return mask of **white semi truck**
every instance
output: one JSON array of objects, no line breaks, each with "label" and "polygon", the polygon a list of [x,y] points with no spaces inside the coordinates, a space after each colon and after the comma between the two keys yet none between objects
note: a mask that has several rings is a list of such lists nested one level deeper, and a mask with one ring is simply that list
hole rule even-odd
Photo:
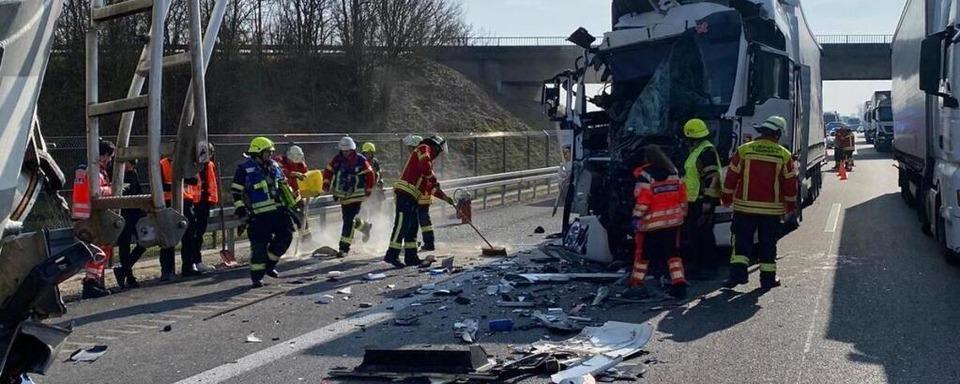
[{"label": "white semi truck", "polygon": [[918,210],[923,232],[934,236],[948,256],[955,258],[960,254],[960,160],[960,109],[955,90],[960,90],[960,51],[957,26],[960,21],[960,3],[956,0],[909,0],[906,4],[892,43],[892,99],[894,123],[894,151],[899,171],[899,184],[903,198]]},{"label": "white semi truck", "polygon": [[894,121],[892,109],[891,91],[875,91],[871,101],[871,131],[873,135],[873,143],[878,152],[887,152],[891,150],[894,137]]},{"label": "white semi truck", "polygon": [[[826,154],[821,96],[820,47],[807,24],[798,0],[674,1],[617,0],[613,2],[614,27],[597,46],[589,33],[581,28],[569,40],[585,49],[575,69],[564,73],[547,83],[544,93],[549,114],[574,133],[574,176],[567,195],[564,223],[569,224],[570,214],[598,217],[608,235],[613,253],[626,250],[633,199],[632,169],[640,164],[643,145],[658,144],[667,150],[676,163],[681,165],[689,149],[680,129],[687,119],[700,118],[708,122],[723,163],[727,163],[738,146],[759,136],[754,127],[775,114],[785,117],[789,124],[781,142],[794,152],[800,165],[802,199],[808,204],[818,196],[821,186],[821,168]],[[729,245],[732,211],[722,209],[716,213],[718,242]],[[599,74],[604,90],[595,96],[587,95],[585,80]],[[800,213],[784,220],[798,225]],[[601,110],[589,111],[593,105]]]}]

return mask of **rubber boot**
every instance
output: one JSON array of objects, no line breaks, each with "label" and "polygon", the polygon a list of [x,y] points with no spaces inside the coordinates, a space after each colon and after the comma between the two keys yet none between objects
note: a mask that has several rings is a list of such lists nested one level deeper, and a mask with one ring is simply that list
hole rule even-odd
[{"label": "rubber boot", "polygon": [[111,294],[110,290],[109,290],[93,281],[85,280],[82,284],[82,299],[92,299],[107,296]]},{"label": "rubber boot", "polygon": [[121,266],[114,266],[113,269],[114,276],[116,281],[119,288],[123,289],[127,288],[127,276],[125,268]]},{"label": "rubber boot", "polygon": [[761,289],[768,290],[781,286],[781,282],[777,278],[775,272],[761,272],[760,280],[761,284]]},{"label": "rubber boot", "polygon": [[728,289],[733,288],[739,285],[746,284],[748,283],[748,274],[746,265],[730,265],[730,275],[728,279],[724,282],[723,287]]}]

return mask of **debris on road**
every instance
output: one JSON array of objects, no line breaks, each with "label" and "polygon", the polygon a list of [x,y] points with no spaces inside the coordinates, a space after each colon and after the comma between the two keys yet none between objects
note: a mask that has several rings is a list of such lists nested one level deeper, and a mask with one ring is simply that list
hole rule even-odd
[{"label": "debris on road", "polygon": [[591,301],[591,306],[598,306],[609,296],[610,290],[608,286],[602,286],[598,288],[598,289],[592,302]]},{"label": "debris on road", "polygon": [[540,226],[539,226],[534,229],[534,234],[543,234],[546,232],[544,227]]},{"label": "debris on road", "polygon": [[434,292],[433,293],[434,296],[458,296],[463,293],[463,289],[457,288],[453,289],[444,289],[438,290]]},{"label": "debris on road", "polygon": [[172,331],[172,325],[168,324],[161,329],[162,332],[168,332]]},{"label": "debris on road", "polygon": [[373,307],[373,304],[371,303],[365,302],[361,302],[360,304],[359,302],[359,307],[364,309]]},{"label": "debris on road", "polygon": [[597,376],[620,364],[625,360],[638,354],[653,336],[653,327],[649,324],[636,324],[610,321],[599,327],[587,327],[577,336],[559,343],[541,342],[533,344],[531,353],[561,353],[574,355],[581,359],[578,363],[569,364],[567,369],[551,376],[551,382],[561,384],[573,384],[582,383],[581,379],[587,375]]},{"label": "debris on road", "polygon": [[622,278],[625,274],[617,273],[530,273],[528,274],[509,274],[505,276],[505,280],[518,284],[525,285],[529,285],[542,283],[563,282],[568,282],[574,280],[579,280],[601,282],[612,282]]},{"label": "debris on road", "polygon": [[373,378],[389,380],[396,382],[407,382],[411,381],[435,383],[471,382],[501,382],[493,370],[496,366],[496,361],[490,358],[480,346],[460,347],[437,347],[425,346],[399,349],[367,349],[360,365],[351,370],[343,368],[337,368],[330,371],[331,377]]},{"label": "debris on road", "polygon": [[248,334],[245,340],[246,343],[262,343],[262,340],[256,336],[254,332],[250,332],[252,333]]},{"label": "debris on road", "polygon": [[462,305],[468,305],[472,303],[472,300],[468,298],[461,296],[459,296],[454,299],[455,303]]},{"label": "debris on road", "polygon": [[97,345],[87,349],[79,349],[72,353],[68,360],[75,362],[86,362],[91,363],[97,360],[105,354],[107,350],[107,345]]},{"label": "debris on road", "polygon": [[370,281],[375,281],[384,279],[388,276],[384,273],[367,273],[365,276],[365,280]]},{"label": "debris on road", "polygon": [[312,253],[312,257],[319,258],[331,258],[336,256],[338,252],[337,250],[328,246],[324,246],[317,249]]},{"label": "debris on road", "polygon": [[441,260],[441,268],[452,270],[454,267],[454,258],[452,257],[447,257]]},{"label": "debris on road", "polygon": [[465,320],[454,323],[454,328],[456,336],[465,342],[473,344],[477,340],[476,336],[479,329],[479,325],[477,321],[473,319],[465,319]]},{"label": "debris on road", "polygon": [[499,319],[495,320],[488,321],[488,328],[490,332],[508,332],[513,330],[515,325],[513,320],[509,319]]},{"label": "debris on road", "polygon": [[329,304],[333,302],[335,298],[331,295],[323,295],[315,302],[318,304]]},{"label": "debris on road", "polygon": [[352,288],[351,286],[347,286],[337,291],[336,293],[341,294],[348,295],[352,294]]}]

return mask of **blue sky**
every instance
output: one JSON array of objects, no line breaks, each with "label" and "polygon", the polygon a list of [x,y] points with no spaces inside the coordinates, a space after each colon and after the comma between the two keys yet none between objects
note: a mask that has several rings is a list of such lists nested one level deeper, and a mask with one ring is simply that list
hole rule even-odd
[{"label": "blue sky", "polygon": [[[468,21],[480,35],[499,36],[566,36],[580,25],[598,35],[610,27],[610,0],[461,0]],[[801,0],[809,22],[816,34],[891,34],[895,31],[905,0]],[[836,110],[848,114],[856,113],[858,105],[869,98],[873,90],[890,87],[889,81],[876,82],[827,82],[824,88],[824,106],[826,110]]]}]

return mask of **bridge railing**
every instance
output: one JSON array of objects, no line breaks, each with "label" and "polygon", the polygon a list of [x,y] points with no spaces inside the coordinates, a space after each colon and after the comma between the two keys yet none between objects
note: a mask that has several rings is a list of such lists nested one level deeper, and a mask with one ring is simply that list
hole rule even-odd
[{"label": "bridge railing", "polygon": [[[570,46],[574,45],[566,40],[566,37],[560,36],[478,36],[474,37],[464,37],[451,39],[444,45],[451,46],[494,47],[529,46]],[[818,41],[822,44],[888,44],[892,42],[893,35],[881,34],[854,34],[850,35],[832,34],[817,35]]]}]

